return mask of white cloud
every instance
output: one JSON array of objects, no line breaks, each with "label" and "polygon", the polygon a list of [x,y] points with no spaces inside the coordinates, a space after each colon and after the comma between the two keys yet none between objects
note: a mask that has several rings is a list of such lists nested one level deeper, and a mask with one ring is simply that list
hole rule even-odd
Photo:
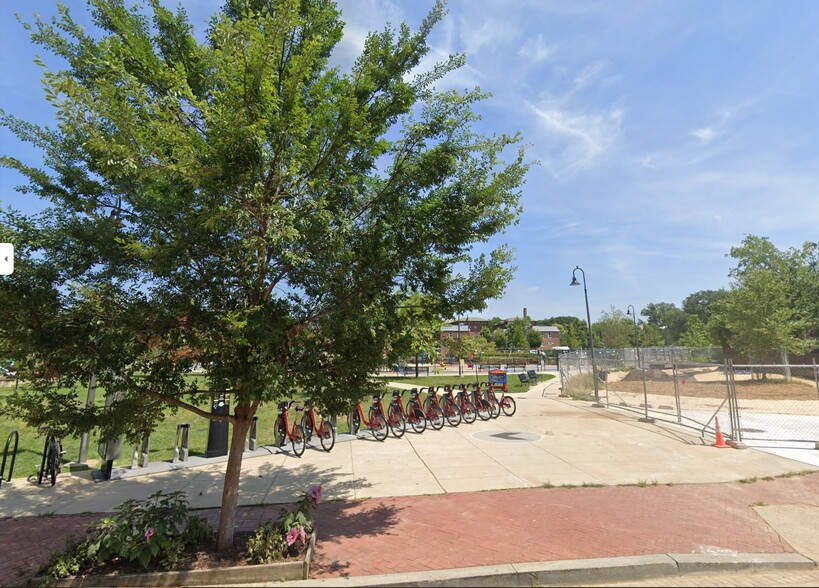
[{"label": "white cloud", "polygon": [[479,24],[474,23],[462,18],[460,24],[460,39],[463,46],[463,50],[468,56],[476,54],[483,48],[488,46],[492,47],[502,43],[507,43],[519,36],[518,29],[508,22],[492,20],[485,20]]},{"label": "white cloud", "polygon": [[539,34],[536,38],[529,38],[521,47],[518,52],[518,55],[527,59],[535,63],[539,63],[548,60],[556,53],[557,49],[555,45],[546,45],[544,40],[543,35]]},{"label": "white cloud", "polygon": [[711,142],[724,133],[725,132],[717,129],[712,126],[708,126],[700,129],[696,129],[690,132],[690,134],[700,140],[702,144],[707,144]]},{"label": "white cloud", "polygon": [[550,103],[542,106],[530,105],[531,110],[546,133],[545,140],[551,144],[551,150],[558,153],[546,163],[554,175],[561,176],[589,167],[603,153],[613,145],[619,135],[625,112],[622,108],[612,108],[608,113],[598,114],[575,114],[555,103]]}]

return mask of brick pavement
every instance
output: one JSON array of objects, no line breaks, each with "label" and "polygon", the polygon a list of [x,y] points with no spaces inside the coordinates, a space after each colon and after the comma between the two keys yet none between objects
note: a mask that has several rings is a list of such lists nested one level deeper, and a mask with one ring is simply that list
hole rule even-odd
[{"label": "brick pavement", "polygon": [[[789,553],[795,550],[754,511],[753,505],[805,504],[819,507],[819,473],[752,483],[692,484],[642,487],[623,486],[560,488],[538,488],[330,502],[320,506],[316,517],[319,539],[311,574],[314,578],[365,575],[522,562],[668,553],[705,553],[725,550],[748,553]],[[20,586],[71,531],[78,535],[97,514],[0,519],[0,586]],[[239,514],[240,528],[254,528],[259,521],[276,516],[280,507],[241,507]],[[218,513],[214,509],[206,514],[214,521]]]}]

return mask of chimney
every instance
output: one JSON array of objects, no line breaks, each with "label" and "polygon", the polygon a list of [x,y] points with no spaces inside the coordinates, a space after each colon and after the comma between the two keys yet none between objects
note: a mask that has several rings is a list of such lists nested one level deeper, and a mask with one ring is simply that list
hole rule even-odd
[{"label": "chimney", "polygon": [[528,314],[527,312],[527,308],[525,306],[523,309],[523,318],[527,318]]}]

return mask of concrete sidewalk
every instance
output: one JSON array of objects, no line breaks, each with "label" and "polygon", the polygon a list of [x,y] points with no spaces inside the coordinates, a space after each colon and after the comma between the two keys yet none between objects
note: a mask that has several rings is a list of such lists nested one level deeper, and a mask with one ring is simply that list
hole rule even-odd
[{"label": "concrete sidewalk", "polygon": [[[290,503],[311,484],[323,483],[326,500],[317,514],[319,539],[312,577],[356,582],[395,579],[391,574],[441,574],[445,570],[517,565],[554,567],[562,561],[631,557],[694,555],[718,562],[720,558],[737,563],[741,556],[774,556],[765,566],[812,566],[819,557],[819,545],[812,530],[819,527],[819,474],[776,477],[818,468],[756,450],[717,449],[690,431],[666,425],[639,423],[633,415],[589,407],[589,403],[558,398],[558,384],[555,379],[516,396],[519,411],[511,417],[414,434],[378,443],[365,431],[359,439],[340,439],[331,453],[310,448],[301,459],[269,447],[246,455],[239,495],[242,506]],[[23,576],[0,576],[0,586],[13,585],[33,569],[45,546],[34,549],[22,536],[44,543],[38,528],[49,528],[48,537],[79,531],[98,516],[86,514],[110,511],[129,497],[143,498],[158,490],[185,490],[194,508],[216,509],[220,503],[224,461],[96,484],[88,472],[62,476],[54,488],[16,481],[0,490],[0,524],[0,575],[22,564]],[[278,513],[278,507],[241,509],[240,524],[247,529]],[[602,572],[610,577],[622,561]],[[584,569],[601,568],[589,562]]]}]

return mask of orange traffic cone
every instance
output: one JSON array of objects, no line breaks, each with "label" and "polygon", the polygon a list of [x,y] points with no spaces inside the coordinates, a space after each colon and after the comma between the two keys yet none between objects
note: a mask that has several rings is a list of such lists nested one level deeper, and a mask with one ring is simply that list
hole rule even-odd
[{"label": "orange traffic cone", "polygon": [[719,425],[718,417],[715,417],[716,435],[716,442],[711,445],[718,448],[731,448],[731,445],[727,444],[725,441]]}]

